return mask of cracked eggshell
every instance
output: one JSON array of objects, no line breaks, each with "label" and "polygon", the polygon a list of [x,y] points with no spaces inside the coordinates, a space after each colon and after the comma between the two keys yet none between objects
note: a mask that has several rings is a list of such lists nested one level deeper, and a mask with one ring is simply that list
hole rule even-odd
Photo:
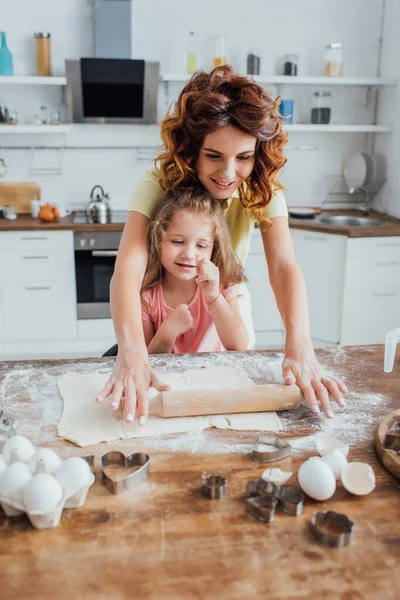
[{"label": "cracked eggshell", "polygon": [[21,490],[28,484],[32,477],[32,474],[28,466],[22,462],[15,462],[7,467],[0,476],[0,496],[6,499],[14,499],[19,502],[21,498]]},{"label": "cracked eggshell", "polygon": [[92,473],[89,465],[82,457],[71,457],[62,461],[60,467],[56,473],[55,476],[63,489],[65,494],[68,495],[88,486],[92,478]]},{"label": "cracked eggshell", "polygon": [[323,501],[332,497],[336,489],[336,482],[334,474],[331,468],[319,457],[311,457],[300,466],[298,473],[298,481],[301,488],[309,497],[319,501]]},{"label": "cracked eggshell", "polygon": [[369,464],[360,462],[349,462],[343,469],[341,476],[341,480],[343,485],[347,491],[355,495],[366,495],[372,492],[376,484],[375,475],[372,468]]},{"label": "cracked eggshell", "polygon": [[7,467],[7,464],[3,456],[1,454],[0,457],[0,475],[4,472]]},{"label": "cracked eggshell", "polygon": [[349,445],[342,442],[336,438],[324,433],[316,434],[316,448],[321,457],[331,453],[336,449],[341,451],[346,458],[349,451]]},{"label": "cracked eggshell", "polygon": [[266,469],[263,473],[261,477],[264,480],[268,482],[272,482],[278,485],[284,485],[290,478],[293,474],[292,472],[288,472],[284,471],[279,468],[269,468],[271,469]]},{"label": "cracked eggshell", "polygon": [[33,476],[22,492],[22,499],[27,512],[31,514],[47,514],[53,512],[62,499],[63,497],[63,491],[58,481],[51,475],[47,473],[42,473]]},{"label": "cracked eggshell", "polygon": [[13,452],[17,454],[20,461],[27,464],[35,452],[35,448],[28,438],[20,435],[15,435],[8,439],[5,443],[3,447],[2,452],[4,458],[7,464],[10,464]]},{"label": "cracked eggshell", "polygon": [[340,480],[343,469],[347,463],[347,459],[341,450],[337,449],[332,452],[321,457],[321,460],[330,466],[335,476],[336,480]]},{"label": "cracked eggshell", "polygon": [[57,453],[50,449],[46,448],[38,448],[35,453],[31,458],[29,462],[29,466],[32,472],[32,473],[36,473],[40,460],[45,472],[54,475],[59,468],[61,464],[61,460]]}]

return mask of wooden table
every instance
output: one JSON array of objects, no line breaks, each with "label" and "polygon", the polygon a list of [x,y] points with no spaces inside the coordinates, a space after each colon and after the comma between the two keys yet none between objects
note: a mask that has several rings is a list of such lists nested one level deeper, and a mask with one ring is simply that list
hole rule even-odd
[{"label": "wooden table", "polygon": [[[1,363],[0,368],[0,404],[17,422],[19,432],[28,435],[35,442],[55,448],[62,456],[87,454],[112,448],[147,451],[151,456],[151,476],[139,491],[114,497],[96,480],[83,507],[75,510],[64,510],[60,525],[52,530],[34,530],[25,516],[9,519],[0,513],[0,599],[111,599],[142,598],[181,600],[222,598],[231,600],[257,598],[280,599],[398,599],[400,595],[400,484],[379,462],[373,448],[373,434],[378,423],[385,415],[400,406],[400,365],[398,359],[392,374],[383,374],[383,348],[378,346],[320,349],[318,354],[323,366],[344,379],[351,391],[346,412],[339,412],[330,426],[334,434],[351,444],[349,460],[367,461],[373,466],[378,486],[370,496],[353,497],[339,484],[335,495],[325,504],[306,499],[303,514],[298,518],[277,512],[273,523],[263,524],[245,514],[244,504],[246,481],[261,476],[264,467],[250,459],[249,451],[256,435],[246,433],[209,431],[196,434],[181,434],[171,439],[124,441],[82,449],[56,438],[55,426],[62,407],[56,388],[57,377],[67,371],[88,372],[111,369],[113,358],[79,361],[35,361],[27,363]],[[297,472],[300,463],[315,452],[313,434],[326,426],[324,421],[302,407],[298,411],[282,414],[283,436],[292,440],[293,456],[272,465]],[[357,524],[353,546],[330,550],[314,539],[308,526],[314,510],[329,509],[344,513]],[[274,352],[228,354],[247,370],[260,370],[260,377],[277,378],[282,355]],[[228,498],[211,501],[201,496],[199,489],[203,472],[221,472],[229,478]],[[185,357],[161,356],[152,358],[158,371],[185,368]],[[192,362],[203,363],[208,358],[199,354]],[[287,485],[297,486],[295,474]],[[264,373],[259,365],[267,365]]]}]

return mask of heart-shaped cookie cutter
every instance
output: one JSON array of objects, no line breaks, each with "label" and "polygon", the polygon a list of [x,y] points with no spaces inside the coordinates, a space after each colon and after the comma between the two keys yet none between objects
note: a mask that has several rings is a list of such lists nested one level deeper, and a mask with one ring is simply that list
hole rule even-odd
[{"label": "heart-shaped cookie cutter", "polygon": [[252,453],[253,459],[259,462],[273,462],[287,457],[291,455],[291,446],[288,442],[281,440],[275,436],[270,434],[262,434],[257,437]]},{"label": "heart-shaped cookie cutter", "polygon": [[[105,452],[101,457],[101,463],[102,481],[105,486],[112,494],[117,495],[138,486],[147,480],[149,473],[150,456],[144,453],[134,453],[128,456],[118,451]],[[108,466],[112,466],[117,465],[127,468],[139,467],[136,471],[118,480],[107,474],[104,469]]]}]

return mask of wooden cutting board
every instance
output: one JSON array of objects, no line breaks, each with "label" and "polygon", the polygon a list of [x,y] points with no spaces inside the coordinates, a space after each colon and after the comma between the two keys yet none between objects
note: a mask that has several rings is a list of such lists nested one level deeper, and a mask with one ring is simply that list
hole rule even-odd
[{"label": "wooden cutting board", "polygon": [[31,210],[30,203],[36,192],[37,199],[41,200],[41,188],[37,183],[31,182],[5,182],[0,184],[0,207],[4,207],[6,205],[12,205],[16,206],[17,212],[19,214],[30,214]]},{"label": "wooden cutting board", "polygon": [[382,420],[377,429],[375,435],[375,447],[378,455],[385,467],[396,477],[400,479],[400,408],[388,415]]}]

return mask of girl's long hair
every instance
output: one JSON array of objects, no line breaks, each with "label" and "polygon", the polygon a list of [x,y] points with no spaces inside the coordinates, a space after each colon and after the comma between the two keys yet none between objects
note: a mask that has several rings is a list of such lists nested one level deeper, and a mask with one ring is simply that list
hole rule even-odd
[{"label": "girl's long hair", "polygon": [[147,227],[148,263],[142,285],[142,291],[155,287],[162,280],[163,270],[161,262],[161,244],[174,217],[178,212],[183,211],[198,213],[203,213],[211,217],[214,236],[213,248],[210,260],[218,267],[220,276],[220,288],[224,289],[230,285],[239,283],[246,280],[243,272],[243,268],[238,261],[232,247],[231,237],[218,200],[213,199],[204,188],[195,187],[187,190],[175,190],[166,195],[164,199],[158,204],[154,210]]},{"label": "girl's long hair", "polygon": [[163,150],[156,159],[156,166],[160,179],[160,186],[166,193],[178,187],[188,187],[199,182],[196,173],[196,164],[205,136],[224,126],[230,125],[256,138],[255,164],[252,172],[246,181],[246,186],[239,186],[240,200],[245,209],[252,210],[256,217],[262,218],[262,211],[269,203],[275,191],[284,188],[278,183],[277,174],[287,161],[282,151],[287,141],[287,134],[283,133],[279,110],[280,97],[273,101],[264,89],[249,77],[239,76],[229,65],[214,68],[210,74],[202,71],[196,72],[182,90],[174,108],[170,108],[161,124],[161,135],[163,143]]}]

